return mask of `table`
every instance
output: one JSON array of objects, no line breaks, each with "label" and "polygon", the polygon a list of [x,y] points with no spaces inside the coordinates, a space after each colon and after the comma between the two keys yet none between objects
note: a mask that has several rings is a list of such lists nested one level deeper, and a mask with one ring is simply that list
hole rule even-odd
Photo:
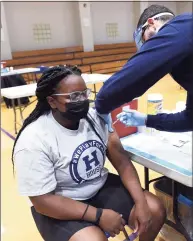
[{"label": "table", "polygon": [[[22,109],[20,102],[20,98],[24,97],[28,97],[33,96],[35,95],[35,91],[37,86],[37,84],[27,84],[29,85],[24,85],[20,86],[5,88],[1,89],[1,95],[4,97],[8,98],[12,100],[12,104],[14,113],[14,122],[15,134],[17,134],[17,123],[16,107],[14,101],[16,98],[18,101],[18,106],[20,113],[21,120],[23,123],[23,116],[22,111],[23,111],[25,107]],[[33,103],[32,101],[30,104]]]},{"label": "table", "polygon": [[3,77],[15,75],[19,75],[33,73],[35,74],[35,79],[37,83],[37,78],[36,73],[40,71],[40,69],[38,68],[24,68],[22,69],[15,69],[15,70],[3,73],[1,73],[1,77]]},{"label": "table", "polygon": [[[20,113],[21,120],[23,123],[23,116],[22,112],[25,108],[24,106],[23,110],[20,103],[20,98],[34,96],[37,85],[36,82],[35,84],[31,84],[20,86],[5,88],[1,89],[1,94],[2,96],[12,100],[12,104],[14,113],[14,124],[15,134],[17,134],[17,124],[18,124],[17,119],[16,106],[15,108],[14,100],[17,99],[19,104],[18,106]],[[109,75],[97,74],[82,74],[83,79],[84,79],[86,84],[94,84],[94,85],[101,82],[103,83],[104,82],[109,78]],[[33,69],[33,71],[39,71],[39,69],[31,68],[30,68],[32,72],[32,70]],[[19,72],[24,74],[24,70],[23,70]],[[95,87],[95,96],[96,94],[96,85]],[[10,72],[8,73],[4,73],[6,74],[10,74]],[[32,101],[30,104],[33,103]]]},{"label": "table", "polygon": [[111,77],[111,75],[101,74],[83,74],[81,75],[83,79],[84,79],[86,84],[92,84],[94,86],[94,90],[93,92],[95,96],[94,98],[96,99],[97,92],[96,89],[96,84],[99,83],[103,83]]},{"label": "table", "polygon": [[159,132],[157,131],[153,133],[146,131],[141,133],[137,133],[127,137],[121,139],[124,149],[127,150],[132,160],[144,166],[145,174],[145,189],[149,190],[149,184],[154,181],[161,179],[162,177],[151,180],[149,180],[149,169],[156,171],[173,180],[172,182],[173,210],[174,219],[176,223],[174,223],[169,220],[166,221],[166,223],[184,235],[187,241],[190,241],[190,238],[178,217],[178,201],[177,182],[178,182],[190,187],[193,187],[193,172],[192,168],[193,164],[192,157],[192,133],[171,133]]}]

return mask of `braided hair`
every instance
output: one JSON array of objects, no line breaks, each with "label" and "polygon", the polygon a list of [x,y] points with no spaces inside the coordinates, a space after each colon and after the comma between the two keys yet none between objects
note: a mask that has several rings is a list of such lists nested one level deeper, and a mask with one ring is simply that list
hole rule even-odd
[{"label": "braided hair", "polygon": [[64,66],[62,65],[58,65],[60,66],[53,67],[48,69],[44,71],[39,80],[37,84],[36,92],[37,100],[37,104],[35,108],[31,113],[25,120],[22,127],[19,132],[15,140],[12,153],[12,162],[14,166],[14,162],[13,159],[15,146],[19,137],[24,129],[30,124],[35,121],[41,116],[50,112],[51,108],[48,102],[47,101],[47,97],[51,95],[55,92],[57,86],[61,80],[70,75],[80,75],[81,77],[81,70],[76,67],[78,66],[72,66],[68,65]]}]

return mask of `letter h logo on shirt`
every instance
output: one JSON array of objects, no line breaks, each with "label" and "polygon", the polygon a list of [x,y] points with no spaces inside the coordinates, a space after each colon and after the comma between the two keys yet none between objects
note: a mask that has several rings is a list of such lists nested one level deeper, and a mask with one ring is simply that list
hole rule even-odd
[{"label": "letter h logo on shirt", "polygon": [[95,167],[99,165],[100,163],[97,157],[97,153],[96,150],[91,153],[92,157],[93,158],[89,159],[89,155],[88,155],[84,157],[83,158],[84,163],[85,161],[86,168],[86,172],[90,171],[92,168],[91,163],[94,163]]}]

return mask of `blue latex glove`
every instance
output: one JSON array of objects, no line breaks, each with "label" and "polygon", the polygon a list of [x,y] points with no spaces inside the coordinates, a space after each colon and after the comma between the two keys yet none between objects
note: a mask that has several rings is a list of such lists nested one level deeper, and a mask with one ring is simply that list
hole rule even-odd
[{"label": "blue latex glove", "polygon": [[141,113],[135,110],[129,109],[129,110],[122,112],[121,113],[117,115],[117,119],[125,125],[128,126],[133,126],[137,127],[140,126],[144,126],[146,125],[147,115]]},{"label": "blue latex glove", "polygon": [[114,132],[113,128],[112,127],[112,121],[111,114],[99,114],[97,111],[97,115],[104,120],[105,124],[109,125],[108,126],[108,131],[112,133],[113,132]]}]

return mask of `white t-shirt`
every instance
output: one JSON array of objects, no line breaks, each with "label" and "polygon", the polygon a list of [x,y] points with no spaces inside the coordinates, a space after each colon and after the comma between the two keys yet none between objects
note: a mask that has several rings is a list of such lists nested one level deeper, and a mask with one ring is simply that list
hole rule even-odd
[{"label": "white t-shirt", "polygon": [[90,109],[89,112],[95,123],[95,127],[103,142],[100,139],[95,133],[90,124],[85,119],[81,119],[78,130],[69,130],[60,125],[54,118],[51,112],[47,115],[43,115],[24,129],[17,142],[14,153],[14,159],[18,181],[19,191],[21,195],[32,196],[37,196],[52,192],[56,194],[71,198],[75,200],[85,200],[90,198],[96,194],[99,191],[106,181],[108,174],[108,170],[104,166],[106,155],[106,147],[108,140],[108,128],[104,123],[97,115],[94,109]]}]

